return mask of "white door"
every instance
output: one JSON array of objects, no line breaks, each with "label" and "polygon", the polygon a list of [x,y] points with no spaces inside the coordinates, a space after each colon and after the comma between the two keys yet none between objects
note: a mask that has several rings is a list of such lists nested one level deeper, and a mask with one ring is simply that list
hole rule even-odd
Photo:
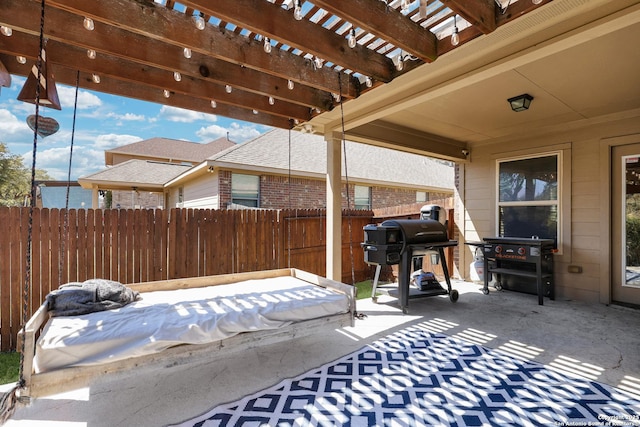
[{"label": "white door", "polygon": [[640,305],[640,143],[613,147],[612,182],[613,186],[612,191],[613,196],[612,217],[612,300],[616,302],[636,305]]}]

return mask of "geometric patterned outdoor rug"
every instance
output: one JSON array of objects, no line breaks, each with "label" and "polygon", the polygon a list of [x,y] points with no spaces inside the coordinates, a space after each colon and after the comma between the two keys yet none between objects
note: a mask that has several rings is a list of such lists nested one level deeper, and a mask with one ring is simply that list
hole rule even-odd
[{"label": "geometric patterned outdoor rug", "polygon": [[538,363],[519,360],[485,347],[441,334],[436,334],[414,326],[393,334],[340,359],[232,403],[224,404],[179,426],[352,426],[570,426],[640,425],[640,401],[632,395],[609,386],[548,368]]}]

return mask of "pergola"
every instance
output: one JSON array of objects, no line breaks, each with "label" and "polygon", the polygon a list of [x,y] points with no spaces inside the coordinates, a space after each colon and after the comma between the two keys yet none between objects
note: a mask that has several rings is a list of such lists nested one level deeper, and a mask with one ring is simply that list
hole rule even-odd
[{"label": "pergola", "polygon": [[[46,0],[44,23],[47,59],[57,82],[75,86],[76,74],[80,70],[79,87],[283,128],[299,127],[314,117],[337,107],[341,100],[349,101],[423,64],[432,62],[454,48],[450,38],[456,26],[460,45],[488,33],[548,1],[513,0],[504,13],[498,0],[445,0],[441,1],[319,0],[312,2],[301,0],[187,0],[179,2],[171,0]],[[0,24],[12,30],[11,37],[0,37],[0,59],[11,74],[26,76],[35,62],[39,49],[40,19],[40,0],[4,0],[0,6]],[[26,57],[26,63],[19,64],[14,57]]]},{"label": "pergola", "polygon": [[[640,39],[638,0],[315,0],[183,0],[46,0],[43,33],[46,40],[47,63],[57,82],[75,86],[77,75],[82,88],[220,115],[261,124],[323,134],[328,143],[327,188],[327,248],[327,278],[339,277],[340,265],[339,253],[340,231],[340,143],[342,138],[429,155],[461,163],[470,162],[475,148],[487,143],[508,143],[522,134],[541,134],[627,114],[640,108],[637,72],[640,67],[640,55],[634,41]],[[0,5],[0,64],[0,75],[29,75],[38,55],[41,16],[39,0],[1,0]],[[510,97],[527,93],[533,94],[532,109],[525,114],[512,112],[507,101]]]}]

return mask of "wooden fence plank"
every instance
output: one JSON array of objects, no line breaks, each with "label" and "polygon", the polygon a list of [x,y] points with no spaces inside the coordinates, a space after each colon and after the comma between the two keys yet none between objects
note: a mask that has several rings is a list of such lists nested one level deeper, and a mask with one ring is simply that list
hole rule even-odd
[{"label": "wooden fence plank", "polygon": [[[11,348],[10,318],[12,302],[10,290],[10,284],[12,280],[11,261],[11,244],[12,236],[10,232],[0,233],[0,247],[4,252],[0,258],[0,332],[1,336],[0,341],[0,351],[9,351]],[[5,224],[9,227],[13,225],[11,221],[11,213],[10,208],[0,208],[0,223]]]},{"label": "wooden fence plank", "polygon": [[49,250],[50,252],[51,284],[49,291],[57,289],[63,282],[65,278],[63,276],[64,272],[60,263],[61,255],[61,247],[62,243],[61,239],[61,232],[60,228],[61,224],[60,219],[61,211],[58,209],[50,209],[50,220],[49,224],[50,240],[51,244]]},{"label": "wooden fence plank", "polygon": [[38,298],[41,304],[46,296],[51,290],[51,284],[52,280],[51,271],[51,241],[50,218],[50,213],[49,209],[42,209],[40,213],[40,235],[41,243],[40,270],[41,280]]}]

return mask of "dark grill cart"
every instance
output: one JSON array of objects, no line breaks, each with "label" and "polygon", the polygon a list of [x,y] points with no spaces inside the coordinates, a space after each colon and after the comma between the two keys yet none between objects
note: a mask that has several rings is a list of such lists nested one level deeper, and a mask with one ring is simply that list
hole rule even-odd
[{"label": "dark grill cart", "polygon": [[[488,286],[490,273],[498,275],[495,287],[498,290],[502,289],[509,276],[519,277],[523,279],[522,282],[533,281],[535,286],[535,292],[538,296],[538,304],[543,306],[543,297],[548,296],[552,301],[554,297],[553,264],[554,243],[553,239],[523,238],[497,237],[484,238],[482,243],[484,259],[484,281],[483,294],[489,294]],[[526,291],[526,289],[521,289],[515,284],[508,289]],[[479,245],[475,241],[469,245]]]},{"label": "dark grill cart", "polygon": [[[378,277],[381,265],[391,265],[398,264],[398,299],[403,313],[408,313],[408,302],[410,298],[417,298],[448,294],[452,303],[458,300],[458,292],[452,288],[446,261],[444,248],[457,246],[458,242],[453,240],[448,240],[446,226],[436,220],[426,219],[424,220],[388,220],[379,225],[371,224],[364,227],[365,242],[361,244],[364,250],[364,259],[368,264],[377,266],[372,297],[375,302],[375,294]],[[447,290],[439,285],[433,286],[410,293],[410,284],[413,258],[426,255],[436,250],[439,255],[438,260],[442,267],[447,286]]]}]

